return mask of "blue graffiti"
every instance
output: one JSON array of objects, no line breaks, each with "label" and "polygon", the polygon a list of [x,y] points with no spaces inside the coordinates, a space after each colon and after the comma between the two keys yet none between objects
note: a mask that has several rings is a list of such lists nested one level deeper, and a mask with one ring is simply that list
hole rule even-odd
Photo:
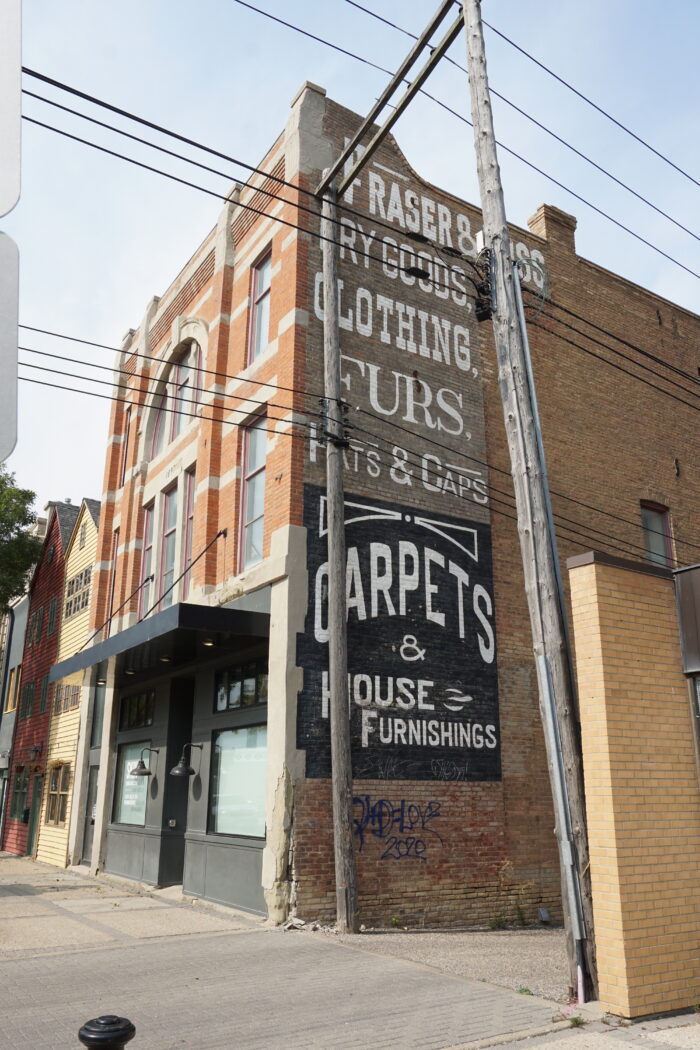
[{"label": "blue graffiti", "polygon": [[359,852],[363,849],[368,834],[379,840],[384,845],[379,859],[397,859],[412,858],[424,861],[429,845],[437,842],[443,846],[443,840],[433,823],[441,817],[441,802],[431,801],[423,806],[403,800],[395,803],[387,799],[372,800],[370,794],[352,799],[355,812],[353,819],[354,831],[359,843]]}]

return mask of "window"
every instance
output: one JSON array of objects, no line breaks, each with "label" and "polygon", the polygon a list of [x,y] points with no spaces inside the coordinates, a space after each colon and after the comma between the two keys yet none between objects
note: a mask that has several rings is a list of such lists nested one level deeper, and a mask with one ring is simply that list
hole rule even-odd
[{"label": "window", "polygon": [[[122,451],[119,478],[119,487],[123,487],[125,480],[128,460],[131,419],[132,406],[127,406],[124,419],[124,428],[122,438]],[[81,540],[85,526],[84,524],[81,528]],[[81,547],[85,544],[81,542]]]},{"label": "window", "polygon": [[46,818],[46,823],[62,827],[66,822],[68,802],[68,797],[70,778],[70,766],[66,764],[60,764],[51,768],[49,772],[49,779]]},{"label": "window", "polygon": [[41,685],[40,700],[39,713],[41,714],[45,713],[48,705],[49,683],[48,675],[45,675],[42,679]]},{"label": "window", "polygon": [[47,636],[53,634],[56,624],[57,603],[57,599],[55,596],[50,599],[49,609],[47,631]]},{"label": "window", "polygon": [[27,649],[40,642],[43,617],[43,606],[32,614],[30,618],[27,633]]},{"label": "window", "polygon": [[5,713],[13,712],[16,708],[17,702],[17,696],[21,672],[21,664],[10,670],[5,700]]},{"label": "window", "polygon": [[107,636],[111,635],[112,623],[112,616],[114,608],[114,602],[116,583],[117,563],[120,529],[115,529],[113,535],[111,566],[111,571],[108,589],[107,614]]},{"label": "window", "polygon": [[252,304],[250,322],[250,339],[249,359],[252,363],[267,347],[269,339],[269,315],[271,268],[271,256],[269,252],[252,271]]},{"label": "window", "polygon": [[23,820],[25,816],[25,812],[27,808],[27,797],[29,782],[29,776],[28,771],[24,766],[15,772],[15,776],[10,811],[10,818],[16,820]]},{"label": "window", "polygon": [[167,390],[165,390],[155,398],[154,403],[156,410],[156,417],[153,430],[151,448],[151,454],[153,458],[160,454],[165,445],[166,422],[169,408]]},{"label": "window", "polygon": [[[153,400],[156,414],[151,443],[151,456],[156,457],[166,445],[177,437],[194,414],[199,398],[199,375],[201,367],[201,352],[198,343],[192,342],[187,347],[181,359],[172,365],[165,381],[165,389]],[[168,386],[172,386],[172,392],[168,393]]]},{"label": "window", "polygon": [[266,739],[267,727],[263,725],[229,730],[213,733],[212,769],[209,806],[209,829],[212,833],[261,837],[265,836]]},{"label": "window", "polygon": [[[150,778],[145,776],[135,776],[131,775],[141,756],[143,749],[150,747],[150,740],[136,743],[122,745],[118,750],[114,810],[114,822],[140,826],[145,825],[148,786]],[[143,756],[145,765],[149,768],[151,753],[146,751]]]},{"label": "window", "polygon": [[54,715],[57,715],[61,712],[64,687],[62,683],[56,683],[54,690]]},{"label": "window", "polygon": [[139,599],[139,617],[143,617],[151,607],[152,581],[148,580],[153,571],[152,565],[153,559],[153,536],[154,504],[152,503],[144,509],[144,533],[141,578],[141,589]]},{"label": "window", "polygon": [[[192,558],[192,547],[194,508],[195,471],[191,469],[185,473],[185,531],[184,554],[184,567],[186,568],[190,565]],[[189,593],[191,578],[191,573],[187,572],[183,578],[182,587],[182,600],[186,599]]]},{"label": "window", "polygon": [[83,522],[80,529],[79,534],[79,549],[83,549],[85,547],[86,539],[87,523]]},{"label": "window", "polygon": [[247,567],[261,560],[263,553],[266,440],[266,416],[245,430],[244,471],[242,502],[242,567]]},{"label": "window", "polygon": [[142,693],[123,698],[121,702],[120,713],[119,730],[125,730],[150,726],[153,722],[155,702],[155,693],[151,691],[146,693]]},{"label": "window", "polygon": [[32,713],[35,694],[36,683],[32,682],[24,685],[22,689],[19,714],[19,718],[22,719],[31,717]]},{"label": "window", "polygon": [[69,580],[66,586],[66,601],[63,616],[67,619],[88,607],[90,596],[91,574],[91,567],[90,565]]},{"label": "window", "polygon": [[215,682],[214,711],[218,712],[267,703],[268,676],[266,660],[236,665],[216,671]]},{"label": "window", "polygon": [[160,607],[165,609],[173,603],[173,592],[170,588],[174,580],[175,568],[177,516],[177,488],[173,487],[163,495],[160,568],[158,594],[161,598]]},{"label": "window", "polygon": [[662,505],[648,501],[641,501],[641,515],[648,560],[654,564],[671,568],[674,564],[674,559],[671,536],[670,514],[668,508]]}]

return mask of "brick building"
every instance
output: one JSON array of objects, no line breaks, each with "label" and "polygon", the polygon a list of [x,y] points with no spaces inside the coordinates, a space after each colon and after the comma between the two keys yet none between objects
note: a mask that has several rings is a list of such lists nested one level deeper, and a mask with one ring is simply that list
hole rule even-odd
[{"label": "brick building", "polygon": [[51,711],[49,673],[56,659],[64,580],[65,553],[79,509],[68,501],[48,504],[49,513],[41,555],[31,581],[17,704],[8,781],[8,801],[3,829],[2,848],[12,853],[33,855],[36,849],[43,794]]},{"label": "brick building", "polygon": [[[163,296],[152,300],[139,327],[128,332],[115,365],[115,396],[106,466],[91,628],[103,627],[101,642],[53,670],[54,678],[90,667],[102,687],[101,772],[97,789],[92,867],[159,884],[183,882],[185,892],[285,918],[291,906],[304,916],[332,917],[335,901],[329,772],[323,423],[321,418],[323,297],[317,207],[308,195],[361,120],[308,83],[294,99],[288,124],[245,187],[235,187],[214,228]],[[530,634],[490,325],[477,326],[469,267],[481,225],[479,209],[422,181],[390,137],[346,196],[337,235],[340,245],[341,352],[350,444],[345,453],[349,675],[361,921],[460,924],[534,915],[539,904],[559,914],[559,875]],[[561,340],[567,330],[540,317],[529,331],[552,489],[563,558],[606,543],[657,560],[683,559],[679,541],[697,542],[694,418],[653,390]],[[653,350],[694,375],[699,318],[575,255],[573,216],[543,205],[525,230],[512,228],[526,302],[554,302],[575,314],[586,348],[595,323]]]}]

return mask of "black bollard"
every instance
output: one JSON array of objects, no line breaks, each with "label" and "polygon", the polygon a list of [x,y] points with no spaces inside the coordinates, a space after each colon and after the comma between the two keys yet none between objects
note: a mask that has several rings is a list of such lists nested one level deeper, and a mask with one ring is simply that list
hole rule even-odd
[{"label": "black bollard", "polygon": [[90,1048],[99,1048],[99,1050],[122,1050],[135,1034],[135,1027],[132,1022],[125,1018],[114,1015],[106,1015],[87,1021],[79,1030],[78,1037],[83,1046]]}]

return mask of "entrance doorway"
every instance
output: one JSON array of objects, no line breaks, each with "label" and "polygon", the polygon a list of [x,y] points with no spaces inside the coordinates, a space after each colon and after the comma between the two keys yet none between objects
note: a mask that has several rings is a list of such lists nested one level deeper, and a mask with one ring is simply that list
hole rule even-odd
[{"label": "entrance doorway", "polygon": [[83,841],[81,855],[81,864],[91,864],[94,838],[94,830],[96,809],[99,766],[89,766],[89,773],[84,821]]},{"label": "entrance doorway", "polygon": [[36,850],[38,826],[41,809],[43,786],[43,774],[35,774],[33,778],[33,787],[29,818],[27,845],[27,856],[33,856]]}]

